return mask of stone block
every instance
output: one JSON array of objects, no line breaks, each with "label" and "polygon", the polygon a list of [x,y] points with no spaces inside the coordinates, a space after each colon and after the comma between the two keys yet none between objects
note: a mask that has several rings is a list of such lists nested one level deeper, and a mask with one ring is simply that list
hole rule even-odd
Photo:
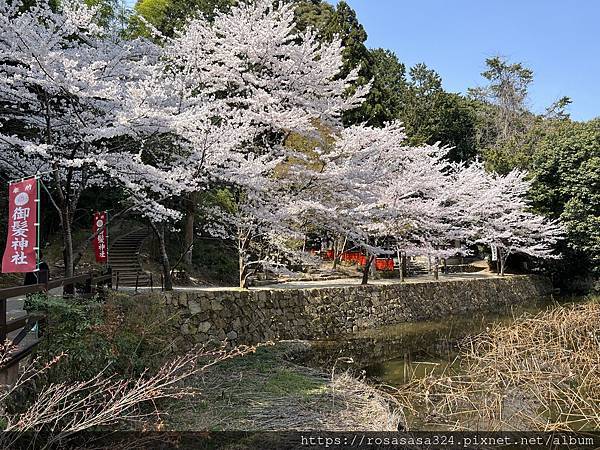
[{"label": "stone block", "polygon": [[212,299],[211,302],[211,309],[214,311],[219,311],[223,310],[223,305],[220,299]]},{"label": "stone block", "polygon": [[208,321],[204,321],[206,322],[201,322],[198,326],[198,331],[202,333],[206,333],[211,329],[212,325],[212,323]]},{"label": "stone block", "polygon": [[194,315],[199,314],[203,310],[201,305],[195,300],[189,300],[188,303],[188,308],[191,314]]},{"label": "stone block", "polygon": [[231,341],[236,340],[238,336],[237,332],[233,330],[226,334],[226,338]]}]

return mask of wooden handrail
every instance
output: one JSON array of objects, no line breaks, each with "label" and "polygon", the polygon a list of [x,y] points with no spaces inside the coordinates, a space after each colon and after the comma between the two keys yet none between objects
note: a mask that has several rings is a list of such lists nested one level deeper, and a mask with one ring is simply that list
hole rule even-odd
[{"label": "wooden handrail", "polygon": [[6,340],[7,334],[25,326],[28,320],[27,316],[22,318],[18,318],[7,322],[6,314],[7,312],[7,299],[35,293],[43,292],[60,287],[89,282],[94,285],[102,284],[108,281],[112,281],[112,272],[110,269],[105,272],[84,274],[52,280],[45,283],[0,289],[0,344]]},{"label": "wooden handrail", "polygon": [[[15,337],[15,345],[21,342],[37,321],[44,320],[44,315],[28,315],[7,321],[7,300],[12,298],[34,293],[45,292],[49,290],[64,286],[70,286],[77,284],[86,283],[86,288],[93,292],[94,287],[105,282],[112,282],[112,271],[109,267],[108,271],[97,273],[92,272],[85,274],[51,280],[45,283],[0,289],[0,343],[5,343],[8,333],[21,329],[21,332]],[[0,370],[4,370],[16,364],[22,359],[28,355],[39,342],[38,339],[15,351],[1,366]]]},{"label": "wooden handrail", "polygon": [[50,280],[48,283],[20,286],[0,289],[0,300],[4,299],[8,299],[28,294],[42,292],[68,285],[84,283],[89,280],[93,280],[98,284],[112,280],[112,271],[107,272],[82,274],[74,276]]}]

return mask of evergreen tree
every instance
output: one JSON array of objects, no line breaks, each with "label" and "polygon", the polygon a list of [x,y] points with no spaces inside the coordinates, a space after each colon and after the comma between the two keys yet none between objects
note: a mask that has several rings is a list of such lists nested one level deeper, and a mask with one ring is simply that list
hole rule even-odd
[{"label": "evergreen tree", "polygon": [[[135,11],[163,34],[169,37],[173,37],[175,30],[181,29],[189,20],[200,15],[212,18],[217,12],[226,10],[236,3],[234,0],[138,0],[135,6]],[[144,24],[134,18],[130,26],[135,34],[148,34]]]},{"label": "evergreen tree", "polygon": [[597,276],[600,272],[600,187],[597,182],[600,178],[600,118],[582,123],[565,120],[543,121],[544,128],[540,130],[531,161],[533,180],[533,185],[529,195],[538,211],[550,217],[559,219],[566,225],[567,241],[562,251],[565,255],[565,261],[557,271],[565,279],[586,275],[590,271]]}]

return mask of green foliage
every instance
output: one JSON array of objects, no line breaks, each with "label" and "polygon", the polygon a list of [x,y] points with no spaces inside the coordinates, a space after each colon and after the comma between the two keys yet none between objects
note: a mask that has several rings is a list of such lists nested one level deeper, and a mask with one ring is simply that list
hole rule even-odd
[{"label": "green foliage", "polygon": [[323,0],[299,0],[295,2],[297,6],[295,13],[300,29],[311,27],[315,29],[321,38],[326,41],[330,41],[337,37],[341,40],[344,49],[343,54],[344,60],[340,76],[345,77],[355,68],[359,68],[359,77],[354,87],[363,86],[372,81],[372,88],[363,105],[356,109],[345,113],[343,119],[345,126],[364,122],[378,127],[395,118],[395,113],[388,103],[389,99],[386,95],[390,92],[384,84],[379,82],[374,70],[375,58],[365,45],[367,38],[367,33],[358,20],[355,11],[344,1],[340,1],[335,8]]},{"label": "green foliage", "polygon": [[100,25],[107,27],[118,22],[124,23],[125,19],[124,4],[119,0],[85,0],[84,2],[89,6],[96,7],[98,11],[98,21]]},{"label": "green foliage", "polygon": [[[340,1],[327,22],[317,21],[309,24],[320,30],[323,39],[330,41],[336,37],[340,38],[344,48],[343,53],[344,61],[340,76],[345,78],[354,68],[359,68],[359,77],[355,83],[355,87],[367,85],[375,76],[372,69],[373,59],[365,44],[368,35],[358,20],[355,11],[344,1]],[[345,112],[343,119],[345,125],[350,125],[365,122],[372,125],[381,125],[385,122],[391,120],[393,116],[382,104],[384,92],[374,79],[374,85],[366,100],[362,106],[354,110]],[[315,15],[303,17],[306,22],[311,18],[315,19]],[[322,2],[321,8],[327,9],[329,5]]]},{"label": "green foliage", "polygon": [[314,28],[320,33],[321,37],[324,37],[325,30],[335,14],[335,8],[329,4],[321,0],[296,0],[295,17],[296,25],[299,30],[303,31],[310,27]]},{"label": "green foliage", "polygon": [[214,282],[229,285],[239,282],[237,252],[232,243],[218,239],[206,238],[198,238],[193,250],[193,257],[197,267],[203,276]]},{"label": "green foliage", "polygon": [[[355,11],[343,0],[338,3],[334,13],[326,24],[322,32],[324,38],[331,41],[335,36],[340,38],[344,47],[343,53],[344,59],[344,64],[342,70],[342,76],[346,76],[356,67],[360,67],[361,70],[360,75],[364,78],[362,81],[368,81],[369,77],[369,68],[364,64],[369,61],[369,52],[365,45],[367,38],[367,34],[363,26],[359,23]],[[319,24],[312,24],[316,28]]]},{"label": "green foliage", "polygon": [[[550,122],[541,117],[537,117],[527,114],[527,126],[523,126],[519,131],[504,139],[490,138],[491,135],[497,136],[496,131],[492,131],[493,125],[479,123],[479,131],[481,135],[488,133],[487,144],[484,145],[483,140],[480,143],[480,151],[489,170],[502,174],[506,174],[516,168],[523,170],[529,170],[533,163],[533,157],[538,145],[540,141],[547,132]],[[480,104],[478,109],[480,113],[489,107]]]},{"label": "green foliage", "polygon": [[279,395],[299,394],[307,396],[312,395],[324,389],[325,387],[321,380],[316,380],[314,377],[288,369],[284,369],[266,381],[263,391]]},{"label": "green foliage", "polygon": [[481,96],[486,99],[503,107],[525,110],[524,102],[528,93],[528,88],[533,80],[533,71],[520,63],[510,63],[504,58],[497,56],[485,59],[487,68],[481,75],[490,82],[486,88],[474,89],[470,91],[476,96]]},{"label": "green foliage", "polygon": [[531,165],[531,171],[534,181],[530,196],[536,208],[541,212],[551,217],[558,218],[565,224],[568,236],[567,260],[561,265],[566,269],[573,266],[579,268],[589,262],[591,270],[596,274],[600,274],[600,118],[586,123],[573,122],[568,120],[548,121],[544,132],[536,146]]},{"label": "green foliage", "polygon": [[[135,11],[153,26],[166,36],[172,37],[176,30],[180,29],[190,19],[201,15],[211,19],[216,12],[226,10],[234,4],[235,0],[138,0],[135,6]],[[131,22],[130,26],[134,34],[149,36],[148,31],[143,23],[134,17]]]},{"label": "green foliage", "polygon": [[64,299],[59,297],[34,296],[28,299],[26,307],[30,311],[38,311],[44,313],[47,318],[42,330],[44,337],[36,352],[45,360],[50,359],[64,352],[66,355],[56,367],[49,372],[49,378],[54,382],[70,381],[88,379],[104,370],[106,374],[114,373],[124,377],[137,377],[147,369],[153,370],[159,367],[170,347],[169,331],[171,318],[166,315],[166,311],[157,304],[147,302],[131,296],[114,294],[106,303],[95,300]]},{"label": "green foliage", "polygon": [[393,52],[383,49],[375,49],[370,51],[371,60],[370,65],[372,69],[373,81],[371,92],[371,97],[378,100],[369,108],[377,119],[377,124],[382,125],[386,122],[397,118],[402,108],[407,89],[405,65],[399,61],[397,57]]},{"label": "green foliage", "polygon": [[[521,63],[509,63],[506,59],[499,57],[486,58],[487,70],[481,73],[487,84],[481,87],[469,89],[468,93],[476,106],[477,116],[477,143],[489,169],[501,173],[506,173],[515,168],[526,168],[532,155],[532,147],[536,145],[539,129],[539,118],[528,111],[526,102],[528,94],[528,89],[533,80],[533,72]],[[555,108],[563,110],[565,105],[562,101]]]},{"label": "green foliage", "polygon": [[454,161],[469,160],[476,156],[475,138],[476,134],[476,116],[471,103],[459,95],[448,93],[443,90],[441,78],[434,70],[430,69],[424,64],[418,64],[409,70],[410,77],[402,101],[402,108],[399,114],[400,119],[404,122],[411,144],[433,143],[438,142],[453,147],[448,157]]},{"label": "green foliage", "polygon": [[404,123],[410,143],[416,145],[426,143],[433,144],[438,141],[453,148],[448,155],[452,161],[471,160],[476,154],[476,115],[472,102],[458,95],[445,92],[439,75],[424,64],[418,64],[410,69],[407,80],[405,66],[398,59],[394,53],[383,49],[372,50],[374,80],[373,89],[379,91],[381,100],[376,107],[382,109],[383,116],[399,119]]}]

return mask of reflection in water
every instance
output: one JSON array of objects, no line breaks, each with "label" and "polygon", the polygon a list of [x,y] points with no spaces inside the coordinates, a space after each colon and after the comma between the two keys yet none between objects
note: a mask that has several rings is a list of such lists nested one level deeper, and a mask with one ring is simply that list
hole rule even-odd
[{"label": "reflection in water", "polygon": [[466,316],[450,316],[440,320],[412,323],[408,323],[368,330],[326,341],[313,341],[310,359],[310,363],[329,368],[342,369],[363,369],[367,376],[392,386],[399,386],[411,378],[425,376],[433,371],[441,371],[449,365],[455,363],[459,343],[462,338],[482,332],[493,323],[507,322],[524,313],[536,313],[547,308],[555,302],[550,297],[530,302],[528,306],[520,307],[513,306],[491,312],[481,312]]}]

